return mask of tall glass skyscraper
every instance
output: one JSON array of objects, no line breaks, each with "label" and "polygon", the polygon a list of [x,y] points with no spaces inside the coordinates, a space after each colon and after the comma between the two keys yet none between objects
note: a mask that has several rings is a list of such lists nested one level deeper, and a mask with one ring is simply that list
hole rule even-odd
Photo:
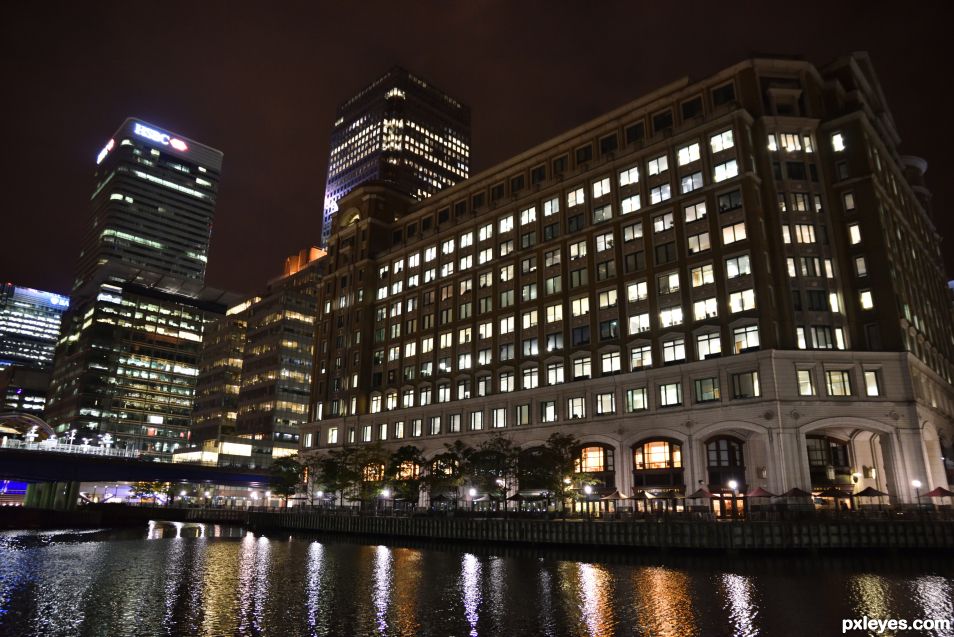
[{"label": "tall glass skyscraper", "polygon": [[221,152],[180,135],[134,118],[128,118],[97,155],[96,184],[91,200],[91,219],[83,240],[74,290],[89,281],[99,266],[117,262],[138,268],[190,280],[204,281],[219,174],[223,156]]},{"label": "tall glass skyscraper", "polygon": [[126,120],[96,157],[96,183],[91,200],[91,221],[83,241],[73,296],[74,304],[64,321],[63,336],[58,343],[46,419],[61,433],[74,430],[76,439],[97,440],[108,433],[119,447],[136,449],[146,457],[164,460],[187,443],[199,366],[198,359],[206,325],[239,300],[238,296],[203,286],[222,152],[152,124],[131,118]]},{"label": "tall glass skyscraper", "polygon": [[54,351],[60,330],[62,316],[69,306],[69,298],[58,294],[15,285],[11,283],[2,283],[0,287],[0,370],[13,365],[37,368],[46,368],[52,364]]},{"label": "tall glass skyscraper", "polygon": [[384,181],[414,199],[420,200],[466,179],[470,171],[470,109],[420,78],[396,66],[356,95],[339,106],[332,134],[327,176],[322,231],[322,246],[327,243],[338,208],[337,201],[358,185],[372,181]]}]

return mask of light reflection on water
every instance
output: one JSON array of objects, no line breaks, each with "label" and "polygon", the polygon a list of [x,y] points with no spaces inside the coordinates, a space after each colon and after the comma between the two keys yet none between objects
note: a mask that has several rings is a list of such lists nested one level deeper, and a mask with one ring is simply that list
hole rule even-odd
[{"label": "light reflection on water", "polygon": [[497,547],[367,546],[345,540],[255,536],[230,526],[154,523],[144,532],[62,533],[58,534],[0,533],[0,635],[260,635],[265,636],[412,635],[543,635],[684,637],[837,634],[843,617],[950,618],[954,613],[954,577],[950,559],[859,561],[824,558],[746,558],[582,552],[517,550]]}]

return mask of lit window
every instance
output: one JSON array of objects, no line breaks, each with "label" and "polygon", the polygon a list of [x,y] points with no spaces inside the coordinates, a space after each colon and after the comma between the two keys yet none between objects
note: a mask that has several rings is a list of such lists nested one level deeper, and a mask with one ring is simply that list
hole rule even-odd
[{"label": "lit window", "polygon": [[831,136],[833,150],[836,152],[841,152],[846,149],[845,140],[843,134],[840,132],[834,132]]},{"label": "lit window", "polygon": [[663,342],[663,358],[665,363],[680,361],[685,360],[685,343],[684,339],[680,337]]},{"label": "lit window", "polygon": [[708,263],[691,269],[691,284],[693,288],[708,284],[714,283],[714,272],[712,264]]},{"label": "lit window", "polygon": [[637,211],[641,208],[640,199],[640,194],[630,196],[626,197],[621,200],[621,214],[625,215]]},{"label": "lit window", "polygon": [[694,143],[678,149],[677,155],[678,165],[682,166],[699,160],[700,156],[700,147],[698,143]]},{"label": "lit window", "polygon": [[638,183],[639,177],[639,172],[638,167],[634,166],[634,167],[620,171],[619,176],[619,183],[620,187]]},{"label": "lit window", "polygon": [[857,276],[862,277],[867,276],[868,272],[867,271],[866,260],[864,256],[859,256],[854,258],[855,268]]},{"label": "lit window", "polygon": [[734,147],[734,139],[732,130],[728,130],[714,135],[710,138],[710,146],[713,153],[721,152],[722,151]]},{"label": "lit window", "polygon": [[606,309],[616,307],[617,303],[617,290],[614,289],[599,293],[599,305],[600,309]]},{"label": "lit window", "polygon": [[862,290],[860,293],[860,301],[862,309],[866,310],[870,310],[874,308],[873,298],[870,290]]},{"label": "lit window", "polygon": [[530,207],[520,212],[520,225],[526,225],[535,221],[536,221],[536,207]]},{"label": "lit window", "polygon": [[695,393],[695,398],[697,402],[709,402],[719,400],[720,396],[720,392],[719,381],[717,377],[711,377],[707,378],[697,379],[694,381]]},{"label": "lit window", "polygon": [[693,302],[693,316],[695,321],[718,317],[718,312],[717,301],[714,297]]},{"label": "lit window", "polygon": [[610,179],[611,178],[607,177],[596,181],[592,184],[592,191],[594,199],[609,194],[611,190]]},{"label": "lit window", "polygon": [[748,326],[740,327],[733,329],[733,343],[734,353],[738,354],[751,349],[758,348],[760,344],[758,325],[750,325]]},{"label": "lit window", "polygon": [[758,374],[756,371],[736,374],[732,374],[731,377],[733,388],[733,398],[740,399],[757,397],[760,396],[760,390]]},{"label": "lit window", "polygon": [[652,366],[652,360],[651,345],[644,345],[642,346],[633,347],[631,351],[631,368],[634,370]]},{"label": "lit window", "polygon": [[746,275],[751,273],[750,260],[748,255],[742,255],[737,257],[727,258],[725,262],[726,264],[726,275],[728,279],[735,278],[739,276]]},{"label": "lit window", "polygon": [[738,168],[736,160],[732,159],[733,160],[716,165],[713,170],[713,178],[716,183],[738,176]]},{"label": "lit window", "polygon": [[712,332],[701,334],[696,337],[698,356],[700,360],[712,356],[716,356],[721,354],[721,336],[719,332]]},{"label": "lit window", "polygon": [[855,245],[861,243],[862,240],[860,228],[858,223],[848,225],[850,244]]},{"label": "lit window", "polygon": [[543,208],[543,212],[544,216],[550,216],[559,212],[560,208],[560,202],[558,198],[555,197],[551,199],[544,202]]},{"label": "lit window", "polygon": [[800,396],[811,396],[815,395],[815,390],[812,372],[809,370],[797,370],[798,392]]},{"label": "lit window", "polygon": [[583,297],[581,298],[573,299],[571,302],[571,314],[575,317],[583,316],[589,312],[589,297]]},{"label": "lit window", "polygon": [[648,163],[648,174],[651,176],[659,174],[668,170],[668,160],[666,154],[652,159]]},{"label": "lit window", "polygon": [[633,412],[648,409],[647,393],[646,388],[637,388],[628,390],[627,389],[625,396],[625,408],[627,412]]},{"label": "lit window", "polygon": [[851,392],[850,373],[846,370],[830,370],[826,372],[827,391],[829,396],[850,396]]},{"label": "lit window", "polygon": [[514,215],[508,215],[498,219],[498,232],[501,234],[512,231],[514,227]]},{"label": "lit window", "polygon": [[630,316],[628,320],[629,330],[629,334],[632,335],[644,332],[650,330],[650,316],[647,312],[646,313]]},{"label": "lit window", "polygon": [[706,205],[704,201],[685,207],[684,211],[685,215],[684,218],[687,223],[690,222],[699,220],[704,218],[706,214]]},{"label": "lit window", "polygon": [[669,184],[662,184],[662,185],[652,188],[650,192],[650,199],[652,204],[656,204],[671,198],[671,188]]},{"label": "lit window", "polygon": [[753,289],[747,289],[731,293],[729,297],[729,303],[730,313],[735,313],[748,310],[755,308],[755,293]]},{"label": "lit window", "polygon": [[767,139],[767,149],[773,152],[778,151],[778,147],[776,135],[770,132]]},{"label": "lit window", "polygon": [[571,191],[567,193],[567,206],[572,207],[583,204],[585,200],[585,194],[584,189],[581,187]]},{"label": "lit window", "polygon": [[746,229],[744,221],[739,223],[728,225],[722,227],[723,244],[726,245],[746,239]]},{"label": "lit window", "polygon": [[697,234],[687,237],[688,250],[689,254],[694,254],[711,249],[710,248],[709,232],[706,232]]},{"label": "lit window", "polygon": [[653,224],[654,232],[663,232],[673,227],[674,223],[674,216],[672,212],[669,212],[659,215],[653,218]]},{"label": "lit window", "polygon": [[703,179],[701,171],[682,177],[680,183],[680,192],[683,194],[699,189],[703,186]]},{"label": "lit window", "polygon": [[615,394],[611,392],[599,393],[596,397],[596,415],[608,415],[616,413],[615,400]]},{"label": "lit window", "polygon": [[881,396],[878,371],[872,370],[866,370],[864,373],[864,377],[866,389],[866,395],[870,397],[873,396]]},{"label": "lit window", "polygon": [[677,406],[682,404],[682,388],[680,383],[670,383],[666,384],[661,384],[659,387],[660,406],[664,407],[669,406]]},{"label": "lit window", "polygon": [[570,419],[578,419],[585,418],[586,415],[585,402],[584,398],[580,397],[570,398],[567,401],[567,414]]}]

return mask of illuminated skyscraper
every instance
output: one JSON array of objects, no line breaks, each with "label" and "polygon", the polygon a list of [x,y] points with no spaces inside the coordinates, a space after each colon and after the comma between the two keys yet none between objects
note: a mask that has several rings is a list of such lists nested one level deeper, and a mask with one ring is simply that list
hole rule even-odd
[{"label": "illuminated skyscraper", "polygon": [[322,229],[322,246],[327,243],[339,199],[358,185],[372,181],[385,181],[401,192],[420,200],[466,179],[470,171],[470,112],[468,108],[408,71],[395,67],[356,95],[339,106],[331,138]]},{"label": "illuminated skyscraper", "polygon": [[238,296],[203,286],[222,153],[178,134],[130,117],[96,155],[96,183],[91,200],[91,222],[83,239],[71,310],[64,319],[63,337],[58,342],[46,418],[61,434],[75,429],[77,440],[95,440],[109,434],[118,447],[139,450],[146,458],[169,459],[173,451],[187,443],[199,368],[198,360],[206,325],[239,300]]},{"label": "illuminated skyscraper", "polygon": [[0,369],[14,365],[38,368],[48,368],[52,363],[55,346],[59,335],[62,316],[69,306],[69,298],[61,295],[6,283],[0,285]]},{"label": "illuminated skyscraper", "polygon": [[97,155],[96,184],[91,200],[91,221],[84,235],[74,290],[91,279],[96,269],[105,264],[118,262],[138,268],[185,279],[204,281],[219,174],[223,156],[220,151],[134,118],[127,118]]}]

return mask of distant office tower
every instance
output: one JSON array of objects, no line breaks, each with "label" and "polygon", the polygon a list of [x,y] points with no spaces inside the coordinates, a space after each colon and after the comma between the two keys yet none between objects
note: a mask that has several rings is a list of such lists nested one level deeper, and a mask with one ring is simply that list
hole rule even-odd
[{"label": "distant office tower", "polygon": [[11,283],[0,284],[0,369],[14,365],[36,368],[47,368],[52,365],[54,350],[60,331],[62,316],[69,306],[69,298],[58,294],[17,286]]},{"label": "distant office tower", "polygon": [[322,246],[327,243],[339,199],[358,185],[372,181],[385,181],[399,191],[419,200],[466,179],[470,171],[470,112],[468,108],[407,71],[396,67],[338,107],[331,140],[322,229]]},{"label": "distant office tower", "polygon": [[206,324],[224,314],[240,297],[203,286],[221,157],[221,152],[136,119],[127,119],[97,156],[96,186],[92,198],[91,223],[84,240],[74,290],[72,309],[64,321],[63,335],[57,347],[47,418],[60,434],[75,430],[77,440],[92,440],[109,433],[119,447],[137,449],[146,457],[168,460],[174,450],[187,444],[199,365],[198,359]]},{"label": "distant office tower", "polygon": [[[868,55],[856,53],[824,66],[784,59],[749,59],[696,82],[679,80],[416,204],[383,185],[365,186],[345,198],[329,244],[319,295],[313,422],[302,426],[302,454],[374,443],[391,450],[414,444],[428,460],[421,471],[445,471],[447,449],[458,440],[477,447],[499,433],[529,453],[555,431],[577,437],[572,483],[592,485],[592,499],[618,492],[653,498],[655,508],[693,507],[688,495],[705,486],[715,514],[733,516],[749,506],[742,495],[758,487],[774,492],[838,489],[846,496],[871,486],[907,503],[954,478],[954,341],[951,330],[952,304],[923,176],[926,162],[900,154],[895,123]],[[530,476],[518,489],[536,496]]]},{"label": "distant office tower", "polygon": [[315,318],[317,314],[317,288],[322,272],[324,252],[313,247],[286,259],[284,275],[269,282],[265,293],[233,308],[209,328],[203,348],[198,381],[199,395],[189,448],[176,453],[173,461],[214,463],[222,466],[267,466],[274,458],[298,453],[298,426],[306,422],[310,400]]},{"label": "distant office tower", "polygon": [[128,118],[96,156],[96,185],[91,201],[91,221],[84,235],[74,289],[79,289],[103,264],[116,262],[180,278],[204,281],[217,188],[223,155],[220,151],[134,118]]},{"label": "distant office tower", "polygon": [[62,318],[70,303],[69,297],[6,283],[0,285],[0,401],[0,412],[23,412],[38,415],[44,410],[53,361],[55,346],[60,333]]}]

